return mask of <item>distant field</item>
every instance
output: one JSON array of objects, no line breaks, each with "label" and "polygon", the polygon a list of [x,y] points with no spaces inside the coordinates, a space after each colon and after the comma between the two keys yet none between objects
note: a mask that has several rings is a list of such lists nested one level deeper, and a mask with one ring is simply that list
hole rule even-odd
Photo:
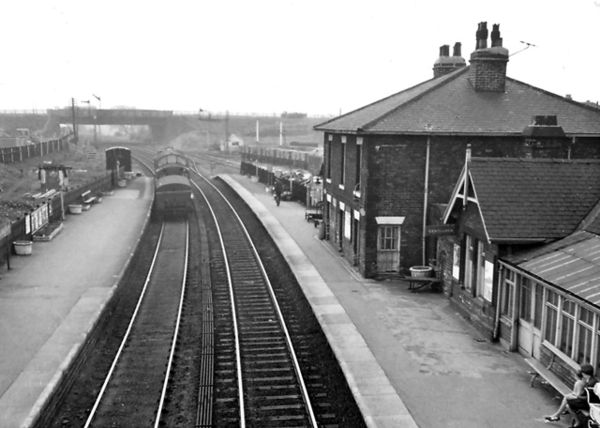
[{"label": "distant field", "polygon": [[183,149],[207,149],[224,141],[226,132],[242,139],[244,144],[249,145],[254,144],[256,140],[256,124],[259,123],[259,138],[261,144],[270,145],[279,145],[280,125],[283,124],[284,144],[288,145],[294,142],[320,144],[322,145],[323,133],[312,130],[314,126],[327,120],[323,117],[315,118],[308,117],[302,118],[281,118],[277,116],[254,117],[248,116],[229,116],[228,122],[222,117],[214,117],[210,120],[202,119],[189,123],[195,130],[180,136],[170,143],[174,146]]}]

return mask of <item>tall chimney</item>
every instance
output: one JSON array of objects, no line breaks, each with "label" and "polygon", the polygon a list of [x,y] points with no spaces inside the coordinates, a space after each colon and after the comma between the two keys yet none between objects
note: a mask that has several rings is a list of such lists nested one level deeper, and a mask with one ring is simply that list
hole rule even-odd
[{"label": "tall chimney", "polygon": [[442,76],[458,69],[466,66],[466,61],[461,55],[461,44],[457,42],[454,46],[453,56],[449,56],[450,52],[450,48],[449,45],[444,45],[439,48],[439,58],[435,62],[433,68],[435,78]]},{"label": "tall chimney", "polygon": [[469,80],[476,91],[487,92],[505,92],[506,70],[506,65],[508,61],[508,50],[502,47],[502,39],[500,36],[499,24],[494,24],[491,36],[491,47],[487,48],[487,39],[488,35],[487,22],[480,22],[476,34],[476,50],[471,54],[470,61],[470,69]]}]

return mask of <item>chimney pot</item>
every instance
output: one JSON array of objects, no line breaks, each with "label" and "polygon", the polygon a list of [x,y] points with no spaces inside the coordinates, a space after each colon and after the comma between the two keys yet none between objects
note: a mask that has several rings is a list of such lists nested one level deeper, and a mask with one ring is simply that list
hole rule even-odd
[{"label": "chimney pot", "polygon": [[487,22],[480,22],[478,25],[478,29],[476,33],[476,49],[483,49],[487,48],[487,36],[488,38]]},{"label": "chimney pot", "polygon": [[461,57],[461,44],[460,42],[456,42],[453,49],[453,56]]},{"label": "chimney pot", "polygon": [[502,47],[502,38],[500,37],[499,24],[495,24],[494,23],[493,28],[491,35],[491,46],[494,47]]}]

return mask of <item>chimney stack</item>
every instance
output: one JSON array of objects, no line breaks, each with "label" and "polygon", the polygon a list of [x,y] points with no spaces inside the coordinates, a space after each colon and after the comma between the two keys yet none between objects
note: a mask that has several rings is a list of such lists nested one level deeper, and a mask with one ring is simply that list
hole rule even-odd
[{"label": "chimney stack", "polygon": [[453,56],[450,56],[450,45],[444,45],[439,48],[439,58],[435,62],[433,68],[435,78],[442,76],[458,69],[466,66],[466,61],[461,55],[461,43],[457,43],[454,45]]},{"label": "chimney stack", "polygon": [[491,36],[491,47],[487,48],[487,39],[488,35],[487,22],[480,22],[476,34],[476,50],[471,54],[470,61],[471,62],[469,80],[476,91],[487,92],[505,92],[506,70],[506,65],[508,61],[508,50],[502,47],[502,39],[500,36],[499,24],[494,24]]}]

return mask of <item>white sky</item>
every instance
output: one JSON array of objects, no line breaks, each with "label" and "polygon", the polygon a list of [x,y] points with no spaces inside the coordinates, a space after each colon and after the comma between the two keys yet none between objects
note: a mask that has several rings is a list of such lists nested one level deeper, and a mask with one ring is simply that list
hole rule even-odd
[{"label": "white sky", "polygon": [[512,54],[526,46],[520,40],[537,45],[509,58],[508,76],[561,95],[571,94],[578,101],[600,101],[600,0],[238,0],[100,0],[21,0],[2,2],[0,31],[3,59],[0,69],[0,109],[40,109],[69,106],[71,98],[96,102],[92,94],[102,97],[102,108],[119,106],[196,111],[200,108],[215,112],[278,114],[286,110],[316,114],[336,114],[352,110],[431,78],[440,45],[461,42],[463,58],[468,59],[475,46],[475,34],[479,21],[487,21],[490,33],[494,23],[499,23],[504,45]]}]

